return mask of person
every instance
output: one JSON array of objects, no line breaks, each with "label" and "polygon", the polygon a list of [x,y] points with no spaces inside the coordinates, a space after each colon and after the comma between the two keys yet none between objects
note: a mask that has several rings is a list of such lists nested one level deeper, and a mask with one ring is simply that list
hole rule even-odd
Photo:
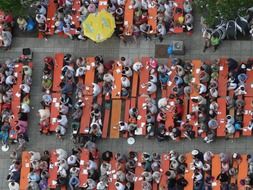
[{"label": "person", "polygon": [[211,39],[211,44],[213,47],[215,52],[220,44],[220,39],[219,38],[215,33],[213,36],[212,34],[210,41]]}]

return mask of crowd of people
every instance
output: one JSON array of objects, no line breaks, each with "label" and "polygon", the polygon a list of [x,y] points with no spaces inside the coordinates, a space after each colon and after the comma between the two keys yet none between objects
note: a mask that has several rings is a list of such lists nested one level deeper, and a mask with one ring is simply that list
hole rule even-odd
[{"label": "crowd of people", "polygon": [[[219,84],[219,78],[220,60],[215,60],[211,62],[203,62],[198,70],[200,84],[193,84],[192,62],[186,61],[176,58],[172,59],[172,67],[162,64],[158,64],[157,59],[149,58],[148,65],[150,66],[149,81],[145,84],[140,84],[141,88],[147,88],[147,92],[144,105],[146,112],[145,128],[147,133],[147,137],[156,137],[158,141],[171,140],[179,140],[182,136],[191,139],[202,136],[205,143],[210,143],[214,141],[216,136],[216,131],[219,126],[221,121],[217,118],[219,107],[217,100],[220,97],[218,88]],[[85,95],[89,94],[93,95],[93,99],[88,132],[91,139],[101,138],[103,125],[103,109],[101,105],[110,106],[110,96],[115,84],[115,79],[112,73],[112,69],[119,63],[123,66],[121,81],[121,93],[122,98],[129,98],[131,95],[131,81],[134,72],[141,72],[140,69],[145,65],[139,61],[134,62],[122,56],[119,62],[110,60],[105,62],[101,56],[96,56],[93,65],[87,64],[86,58],[73,58],[70,54],[66,54],[64,58],[64,64],[62,70],[61,89],[60,113],[57,119],[56,135],[61,139],[66,133],[67,126],[72,126],[73,137],[76,139],[78,136],[83,109],[85,105]],[[252,66],[252,59],[242,64],[231,58],[227,58],[228,72],[227,85],[224,89],[226,95],[226,118],[222,118],[225,125],[225,129],[226,138],[232,138],[237,132],[241,134],[243,130],[252,130],[252,123],[247,126],[243,126],[243,119],[245,100],[241,97],[246,94],[247,70],[250,70]],[[40,110],[40,120],[41,132],[48,133],[50,122],[50,106],[52,102],[52,97],[50,91],[53,81],[53,72],[54,62],[52,58],[46,56],[42,84],[45,94],[42,98],[42,102],[43,109]],[[119,131],[130,136],[134,136],[138,127],[137,123],[139,116],[138,107],[133,106],[129,108],[129,119],[119,121]],[[86,86],[83,81],[85,74],[91,67],[95,67],[95,79],[91,86]],[[159,96],[160,92],[165,89],[168,84],[172,90],[164,97]],[[98,96],[105,96],[103,105],[97,103]],[[167,112],[172,113],[172,122],[168,124],[167,119]],[[191,94],[192,90],[198,91],[198,96],[193,98]],[[71,113],[71,122],[68,121],[68,114]],[[188,111],[187,106],[192,106]],[[158,97],[152,95],[157,93]],[[234,110],[233,114],[230,110]]]},{"label": "crowd of people", "polygon": [[[32,82],[32,70],[31,65],[28,64],[27,59],[23,54],[20,58],[16,59],[8,59],[3,63],[1,64],[0,69],[0,75],[1,81],[0,88],[1,118],[1,126],[0,137],[4,145],[8,144],[9,140],[16,142],[18,142],[18,146],[16,151],[20,151],[24,148],[24,144],[29,140],[27,132],[28,126],[28,117],[30,110],[30,89]],[[21,84],[17,87],[17,91],[13,89],[13,86],[17,84],[18,77],[21,78]],[[20,103],[20,105],[13,105],[14,97],[20,98],[20,101],[15,101]],[[14,70],[18,67],[22,67],[20,73],[18,73]],[[18,112],[15,110],[19,110]]]},{"label": "crowd of people", "polygon": [[[179,190],[183,189],[189,184],[193,184],[193,189],[200,190],[202,189],[211,190],[213,186],[220,185],[221,189],[226,190],[233,190],[240,186],[246,189],[252,188],[253,160],[251,154],[247,155],[247,160],[245,160],[248,169],[244,168],[247,177],[236,182],[237,175],[240,171],[239,168],[242,161],[242,156],[238,153],[229,154],[225,153],[216,154],[218,164],[213,161],[214,155],[211,151],[202,152],[196,149],[186,156],[177,152],[172,150],[165,154],[155,153],[151,154],[147,152],[140,153],[131,151],[126,154],[118,153],[114,153],[110,151],[103,152],[100,157],[95,143],[88,141],[84,146],[89,152],[89,157],[87,161],[82,161],[80,155],[83,149],[79,147],[74,147],[70,154],[60,148],[50,152],[46,150],[41,155],[40,152],[29,151],[30,159],[28,162],[30,171],[28,177],[28,185],[27,189],[36,190],[44,190],[48,189],[48,182],[50,165],[55,164],[57,167],[57,179],[55,183],[58,187],[65,186],[72,190],[82,187],[85,189],[93,189],[104,190],[110,188],[114,188],[118,190],[122,190],[126,189],[133,190],[138,183],[141,183],[140,188],[144,190],[152,190],[154,186],[164,189],[175,189]],[[18,190],[20,181],[20,173],[22,169],[21,163],[22,161],[18,154],[11,159],[13,159],[7,178],[10,190]],[[80,169],[80,165],[86,165],[87,177],[84,184],[80,184]],[[57,159],[56,163],[51,163],[50,158],[52,154],[56,155]],[[168,162],[167,169],[163,168],[163,162]],[[192,172],[192,176],[186,178],[188,172]],[[192,162],[186,160],[192,157]],[[218,169],[216,165],[221,166]]]},{"label": "crowd of people", "polygon": [[0,12],[0,42],[1,40],[0,47],[6,48],[4,49],[8,50],[11,46],[12,42],[12,32],[14,24],[14,20],[11,14],[7,14],[1,11]]},{"label": "crowd of people", "polygon": [[[125,42],[126,42],[126,36],[133,36],[135,40],[142,34],[147,39],[151,39],[154,33],[161,42],[164,36],[169,33],[173,33],[175,27],[181,27],[183,31],[188,32],[193,30],[192,1],[188,0],[184,1],[183,5],[179,5],[179,2],[168,0],[170,1],[157,1],[159,2],[145,0],[141,1],[133,1],[129,8],[134,10],[133,25],[130,25],[124,21],[124,14],[126,7],[126,1],[109,0],[107,3],[107,11],[114,16],[116,25],[115,34]],[[42,0],[37,6],[36,15],[36,19],[40,33],[46,38],[49,35],[63,33],[71,39],[85,40],[88,38],[83,33],[81,23],[87,18],[90,13],[98,12],[99,1],[79,1],[80,9],[76,11],[73,7],[73,0],[63,1],[58,0],[54,2],[57,9],[53,18],[48,18],[54,20],[54,25],[52,26],[48,24],[47,13],[48,3]],[[158,25],[154,29],[148,22],[149,17],[148,10],[151,7],[155,7],[157,11],[156,21]],[[78,23],[73,23],[73,16],[78,12]],[[175,14],[179,14],[181,15],[175,18]],[[25,26],[27,22],[23,22]],[[54,32],[50,32],[52,29]]]}]

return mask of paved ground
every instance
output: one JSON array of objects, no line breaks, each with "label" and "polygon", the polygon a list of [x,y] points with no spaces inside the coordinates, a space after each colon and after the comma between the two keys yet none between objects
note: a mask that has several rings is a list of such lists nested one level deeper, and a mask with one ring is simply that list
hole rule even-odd
[{"label": "paved ground", "polygon": [[[31,113],[29,124],[29,131],[30,141],[26,149],[42,151],[46,149],[51,149],[61,147],[70,150],[73,145],[68,136],[63,142],[56,140],[55,136],[40,136],[38,128],[38,119],[36,116],[36,111],[40,108],[41,88],[42,61],[43,57],[53,55],[57,52],[71,53],[75,56],[88,56],[103,55],[106,59],[117,58],[121,56],[125,56],[131,58],[141,57],[146,55],[150,56],[154,56],[155,50],[155,44],[159,44],[158,40],[150,41],[140,40],[138,44],[131,43],[126,46],[118,41],[118,39],[113,38],[101,44],[95,44],[90,41],[85,42],[73,41],[66,39],[60,38],[56,36],[49,39],[48,41],[40,40],[36,38],[26,38],[24,37],[14,38],[13,47],[11,50],[7,51],[0,50],[0,62],[7,58],[15,58],[20,54],[23,47],[30,47],[34,53],[33,82],[31,96],[32,107],[34,108]],[[173,149],[182,152],[186,152],[191,150],[194,148],[198,148],[204,151],[208,149],[217,152],[223,151],[230,152],[236,151],[241,152],[253,152],[253,138],[241,138],[233,141],[217,140],[214,144],[207,145],[199,140],[189,141],[187,140],[179,142],[171,142],[158,143],[155,139],[150,140],[143,138],[137,138],[134,146],[128,146],[125,139],[113,140],[106,140],[98,142],[98,145],[101,151],[109,149],[115,151],[125,152],[131,149],[139,151],[160,152],[164,152]],[[169,44],[173,40],[183,40],[186,47],[186,54],[180,58],[187,59],[214,59],[223,56],[232,57],[243,61],[253,54],[253,43],[250,41],[225,41],[216,52],[209,50],[204,54],[202,53],[203,43],[201,36],[200,27],[197,23],[193,35],[175,35],[167,37],[162,44]],[[0,190],[7,190],[5,178],[7,177],[9,162],[9,152],[7,153],[0,152],[0,180]],[[166,59],[158,59],[161,63],[166,62]]]}]

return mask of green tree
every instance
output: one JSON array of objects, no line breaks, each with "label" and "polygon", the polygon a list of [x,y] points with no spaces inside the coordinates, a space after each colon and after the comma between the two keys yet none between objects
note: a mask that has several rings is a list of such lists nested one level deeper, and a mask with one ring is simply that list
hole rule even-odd
[{"label": "green tree", "polygon": [[212,26],[218,23],[222,19],[227,20],[234,19],[239,15],[237,14],[244,15],[245,15],[247,9],[253,6],[253,1],[251,0],[194,0],[194,2],[197,8],[205,19],[206,19],[206,23],[210,26]]},{"label": "green tree", "polygon": [[13,14],[15,16],[25,16],[29,14],[29,9],[31,5],[35,2],[37,1],[35,0],[0,0],[0,9],[6,12]]}]

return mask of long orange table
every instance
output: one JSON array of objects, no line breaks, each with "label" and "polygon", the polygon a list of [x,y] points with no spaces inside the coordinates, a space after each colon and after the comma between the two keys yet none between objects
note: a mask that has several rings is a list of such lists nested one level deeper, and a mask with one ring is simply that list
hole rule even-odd
[{"label": "long orange table", "polygon": [[147,89],[146,85],[145,88],[143,85],[145,85],[149,82],[149,63],[148,63],[150,59],[151,58],[146,57],[142,57],[142,62],[143,66],[141,70],[140,69],[139,78],[139,95],[146,94],[147,94]]},{"label": "long orange table", "polygon": [[57,119],[58,114],[59,116],[60,107],[59,109],[60,105],[60,101],[61,95],[60,93],[52,93],[52,102],[50,112],[50,131],[55,131],[56,128],[58,124]]},{"label": "long orange table", "polygon": [[187,171],[185,173],[185,178],[188,182],[187,186],[183,189],[186,190],[192,190],[193,188],[193,181],[192,177],[193,175],[193,171],[191,169],[191,165],[193,161],[192,154],[190,153],[188,153],[185,155],[186,157]]},{"label": "long orange table", "polygon": [[252,97],[253,97],[253,70],[249,70],[251,71],[247,71],[247,75],[248,77],[246,81],[246,84],[245,85],[247,94],[243,96]]},{"label": "long orange table", "polygon": [[22,151],[22,163],[21,167],[20,182],[20,190],[26,190],[28,186],[29,182],[28,184],[28,176],[30,172],[30,153],[28,151],[24,151],[23,153]]},{"label": "long orange table", "polygon": [[141,173],[142,174],[144,170],[141,164],[142,162],[142,153],[138,153],[138,158],[137,165],[135,169],[135,172],[136,180],[134,184],[134,190],[140,190],[142,189],[142,185],[143,177],[141,177]]},{"label": "long orange table", "polygon": [[219,68],[218,85],[218,93],[220,97],[225,97],[227,94],[227,84],[228,72],[228,68],[227,59],[226,58],[222,58],[220,59]]},{"label": "long orange table", "polygon": [[248,127],[250,123],[252,118],[252,114],[251,113],[253,110],[252,106],[251,105],[253,101],[253,97],[245,97],[244,101],[245,100],[244,112],[243,119],[243,128],[244,126],[243,132],[243,136],[251,136],[252,132],[252,131],[248,129]]},{"label": "long orange table", "polygon": [[55,151],[56,150],[54,150],[50,152],[50,158],[49,171],[48,186],[51,189],[55,189],[57,185],[57,173],[58,169],[57,162],[57,155]]},{"label": "long orange table", "polygon": [[213,176],[215,180],[212,187],[212,190],[220,190],[220,184],[219,180],[216,180],[217,176],[220,174],[221,170],[221,165],[220,158],[218,154],[215,154],[212,159],[212,176]]},{"label": "long orange table", "polygon": [[[199,96],[199,90],[196,86],[197,84],[197,87],[200,83],[200,78],[199,76],[200,72],[200,68],[202,64],[201,60],[192,60],[192,66],[193,64],[192,73],[193,77],[191,83],[191,91],[190,98],[195,98]],[[198,103],[195,103],[191,100],[190,99],[189,105],[189,111],[190,113],[195,112],[196,108],[198,107]],[[198,124],[198,119],[197,117],[197,121],[192,119],[191,118],[190,123],[193,127],[194,132],[195,130],[195,135],[197,135],[197,129],[196,124]]]},{"label": "long orange table", "polygon": [[121,75],[122,69],[122,64],[118,61],[116,61],[118,62],[113,65],[113,70],[114,84],[111,94],[111,98],[114,99],[120,99],[121,97],[121,81],[122,73]]},{"label": "long orange table", "polygon": [[217,120],[219,125],[216,131],[216,135],[219,137],[224,137],[226,135],[225,130],[226,122],[225,124],[226,114],[226,99],[224,98],[218,98],[217,101],[218,105],[218,109]]},{"label": "long orange table", "polygon": [[248,171],[248,166],[247,155],[241,155],[242,159],[242,161],[239,166],[238,176],[237,181],[238,189],[243,189],[243,188],[240,183],[240,181],[245,179],[247,177]]},{"label": "long orange table", "polygon": [[151,3],[149,3],[148,14],[148,24],[152,27],[152,31],[151,29],[150,34],[156,34],[157,24],[157,9],[155,1],[151,1]]},{"label": "long orange table", "polygon": [[108,1],[106,0],[99,0],[98,5],[98,11],[107,10],[108,5]]},{"label": "long orange table", "polygon": [[54,0],[49,0],[48,4],[47,13],[47,19],[48,33],[49,35],[53,35],[55,30],[54,27],[55,21],[54,17],[57,9],[57,6],[55,2],[54,4]]},{"label": "long orange table", "polygon": [[[21,90],[20,86],[22,83],[22,78],[23,70],[22,65],[23,64],[19,63],[15,65],[15,70],[14,74],[16,78],[17,79],[15,84],[12,86],[13,94],[11,105],[11,110],[13,114],[14,118],[12,120],[11,118],[10,125],[12,130],[11,131],[10,138],[12,139],[16,139],[17,137],[16,130],[15,128],[16,124],[17,119],[18,121],[19,110],[20,112],[21,100]],[[14,132],[15,130],[15,133],[12,132]]]},{"label": "long orange table", "polygon": [[93,97],[94,96],[86,96],[84,100],[85,106],[83,106],[83,112],[82,114],[80,128],[79,133],[82,134],[88,134],[89,132],[89,128],[91,116],[90,115],[92,109]]},{"label": "long orange table", "polygon": [[59,92],[61,89],[60,85],[62,78],[61,80],[62,70],[63,64],[64,54],[62,53],[58,53],[56,54],[55,55],[55,62],[54,67],[53,80],[53,84],[52,91],[57,92]]},{"label": "long orange table", "polygon": [[131,36],[133,32],[133,23],[134,13],[134,9],[132,4],[132,0],[126,0],[124,15],[124,34],[128,36]]},{"label": "long orange table", "polygon": [[95,72],[95,58],[93,57],[88,57],[86,58],[87,64],[86,68],[87,70],[85,74],[85,78],[84,82],[85,86],[86,86],[84,92],[85,96],[91,96],[93,95],[92,84],[93,82],[94,84]]},{"label": "long orange table", "polygon": [[159,185],[159,188],[167,189],[167,182],[168,178],[166,174],[166,173],[169,169],[170,163],[169,155],[167,154],[162,154],[161,161],[161,165],[162,173]]},{"label": "long orange table", "polygon": [[110,134],[110,138],[119,138],[119,129],[118,124],[121,119],[121,109],[122,101],[120,100],[112,100],[112,108],[111,112],[112,111],[111,117]]},{"label": "long orange table", "polygon": [[108,185],[108,190],[116,190],[115,182],[118,180],[116,180],[117,178],[116,174],[117,170],[117,162],[115,158],[115,156],[114,154],[110,162],[111,166],[111,170],[109,172],[109,177],[110,179]]},{"label": "long orange table", "polygon": [[87,181],[88,177],[88,173],[87,168],[89,160],[89,151],[86,149],[82,149],[82,151],[80,157],[80,168],[79,179],[80,183],[79,187],[84,187]]}]

